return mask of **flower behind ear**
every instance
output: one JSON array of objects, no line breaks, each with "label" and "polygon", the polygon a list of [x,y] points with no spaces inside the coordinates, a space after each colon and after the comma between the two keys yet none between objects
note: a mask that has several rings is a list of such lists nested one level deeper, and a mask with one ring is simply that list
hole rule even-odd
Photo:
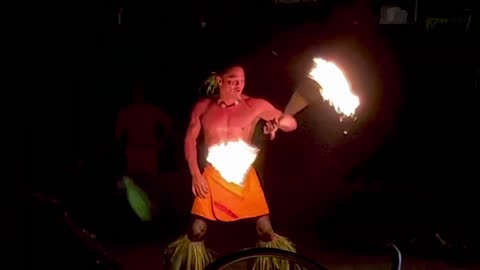
[{"label": "flower behind ear", "polygon": [[217,80],[217,73],[213,72],[212,71],[211,75],[204,80],[202,85],[200,86],[199,91],[202,92],[202,89],[205,89],[205,93],[207,96],[211,96],[214,95],[219,86]]}]

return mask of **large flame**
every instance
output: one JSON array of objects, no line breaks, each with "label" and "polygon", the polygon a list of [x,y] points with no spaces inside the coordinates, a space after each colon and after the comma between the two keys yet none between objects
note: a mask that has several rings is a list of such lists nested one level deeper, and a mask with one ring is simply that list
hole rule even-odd
[{"label": "large flame", "polygon": [[314,58],[315,66],[309,73],[309,77],[311,78],[320,84],[321,88],[320,92],[324,100],[328,101],[330,105],[334,107],[337,112],[346,116],[353,116],[357,107],[358,107],[360,103],[359,98],[352,93],[350,85],[348,81],[341,70],[333,63],[320,58]]},{"label": "large flame", "polygon": [[233,183],[242,186],[247,173],[257,156],[259,149],[248,144],[240,139],[236,141],[229,141],[211,146],[208,150],[207,160],[220,174],[227,182]]}]

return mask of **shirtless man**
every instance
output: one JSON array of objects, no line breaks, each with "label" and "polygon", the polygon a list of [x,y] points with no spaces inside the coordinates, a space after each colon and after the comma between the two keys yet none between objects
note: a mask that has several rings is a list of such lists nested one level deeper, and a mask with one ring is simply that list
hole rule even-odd
[{"label": "shirtless man", "polygon": [[[202,241],[207,229],[207,224],[205,220],[222,221],[235,221],[240,219],[255,218],[258,236],[262,242],[287,241],[284,237],[275,234],[270,222],[268,207],[257,176],[253,167],[246,174],[244,184],[239,186],[229,183],[220,175],[211,162],[202,171],[199,167],[197,159],[197,138],[203,132],[205,143],[208,149],[213,146],[230,142],[243,141],[246,145],[250,145],[255,126],[260,119],[268,121],[263,130],[273,140],[278,129],[287,132],[295,130],[297,126],[295,118],[282,112],[263,99],[252,98],[242,94],[245,84],[245,77],[243,68],[239,66],[232,66],[221,73],[216,77],[219,93],[218,97],[201,100],[194,106],[185,139],[185,155],[192,178],[192,191],[195,197],[192,209],[193,221],[188,235],[184,237],[184,241],[194,244]],[[191,261],[189,265],[197,265]],[[174,248],[174,243],[168,248]],[[177,247],[180,242],[176,241]]]},{"label": "shirtless man", "polygon": [[[172,132],[172,121],[169,115],[168,115],[158,107],[146,101],[145,99],[143,86],[137,82],[133,90],[133,94],[134,102],[130,104],[124,109],[119,112],[115,126],[115,136],[117,144],[121,145],[123,140],[125,140],[125,153],[127,164],[126,175],[136,177],[158,177],[158,158],[160,153],[164,150],[166,143]],[[160,127],[162,131],[160,135],[157,131]]]}]

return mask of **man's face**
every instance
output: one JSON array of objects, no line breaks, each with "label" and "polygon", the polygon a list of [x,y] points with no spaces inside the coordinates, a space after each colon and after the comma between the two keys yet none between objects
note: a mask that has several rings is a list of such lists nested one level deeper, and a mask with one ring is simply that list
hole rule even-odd
[{"label": "man's face", "polygon": [[230,98],[236,98],[236,99],[240,97],[243,91],[245,84],[245,78],[244,71],[242,67],[234,67],[226,71],[221,77],[220,76],[218,81],[220,88],[220,94],[225,97]]}]

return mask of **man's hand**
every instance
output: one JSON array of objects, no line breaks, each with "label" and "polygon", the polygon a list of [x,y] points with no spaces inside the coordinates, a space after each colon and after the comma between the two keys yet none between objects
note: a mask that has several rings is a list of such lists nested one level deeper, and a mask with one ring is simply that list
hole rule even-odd
[{"label": "man's hand", "polygon": [[270,140],[272,140],[275,138],[275,134],[279,127],[279,120],[277,119],[273,119],[275,120],[267,121],[263,129],[264,134],[269,134]]},{"label": "man's hand", "polygon": [[207,182],[203,176],[204,175],[199,174],[192,177],[192,191],[194,195],[199,197],[201,198],[205,198],[207,195],[209,191]]}]

